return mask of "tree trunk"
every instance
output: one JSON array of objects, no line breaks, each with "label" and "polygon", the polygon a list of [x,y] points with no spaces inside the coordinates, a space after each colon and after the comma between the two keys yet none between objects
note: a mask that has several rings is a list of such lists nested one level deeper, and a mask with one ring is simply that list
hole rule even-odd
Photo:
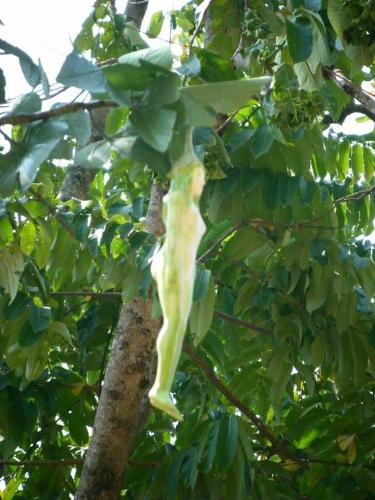
[{"label": "tree trunk", "polygon": [[110,358],[106,370],[98,408],[96,416],[92,440],[84,464],[80,484],[75,499],[115,499],[119,497],[128,457],[131,451],[134,437],[140,425],[143,416],[140,410],[141,404],[151,384],[153,375],[151,370],[153,353],[156,339],[160,326],[160,321],[151,319],[151,299],[145,300],[138,298],[131,303],[124,306],[121,311],[117,330],[112,346]]},{"label": "tree trunk", "polygon": [[[119,498],[124,474],[134,438],[138,430],[142,428],[147,419],[149,408],[147,393],[155,375],[155,341],[161,325],[159,320],[152,319],[150,299],[137,298],[132,302],[122,307],[116,333],[112,345],[95,420],[92,439],[85,459],[79,487],[75,496],[76,500],[89,499],[114,499]],[[164,232],[161,214],[163,190],[161,186],[153,183],[148,211],[146,217],[146,231],[159,237]],[[135,1],[127,4],[125,15],[140,26],[148,4],[143,0]],[[89,183],[84,180],[79,189],[88,189]],[[104,124],[104,117],[98,125]],[[76,196],[71,191],[69,196]]]}]

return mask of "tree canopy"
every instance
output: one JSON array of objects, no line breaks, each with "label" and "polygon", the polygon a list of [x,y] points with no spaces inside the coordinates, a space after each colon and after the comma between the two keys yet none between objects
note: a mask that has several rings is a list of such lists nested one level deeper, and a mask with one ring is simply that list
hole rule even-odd
[{"label": "tree canopy", "polygon": [[[375,121],[375,0],[192,0],[179,10],[154,13],[144,33],[141,24],[148,2],[136,0],[120,13],[114,1],[96,0],[53,85],[40,65],[22,50],[0,39],[0,52],[17,58],[31,91],[14,100],[7,99],[12,80],[0,69],[0,431],[1,499],[127,498],[132,499],[371,499],[375,494],[375,334],[374,311],[375,289],[374,241],[375,195],[375,134],[356,135],[355,122]],[[192,311],[172,393],[184,418],[180,423],[148,405],[146,394],[153,382],[155,359],[153,350],[162,314],[149,266],[163,239],[161,200],[169,185],[169,170],[182,151],[185,127],[194,127],[193,141],[196,153],[205,165],[207,182],[199,206],[207,228],[198,252]],[[354,132],[345,135],[338,126],[350,115]],[[77,98],[69,103],[63,96],[66,89],[77,89]],[[167,22],[171,24],[169,40],[160,33]]]}]

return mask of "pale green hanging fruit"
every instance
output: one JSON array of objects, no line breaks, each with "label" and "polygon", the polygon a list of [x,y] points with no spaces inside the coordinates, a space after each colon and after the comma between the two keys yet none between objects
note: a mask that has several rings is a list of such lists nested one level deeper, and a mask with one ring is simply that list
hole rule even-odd
[{"label": "pale green hanging fruit", "polygon": [[156,378],[153,386],[149,392],[150,401],[153,406],[164,411],[177,420],[182,420],[182,415],[174,404],[170,393],[181,352],[186,328],[191,308],[195,275],[195,264],[198,247],[205,230],[205,225],[199,210],[199,201],[205,182],[205,172],[203,164],[194,153],[192,145],[192,133],[190,128],[187,138],[183,154],[172,167],[170,189],[163,201],[163,218],[166,229],[166,236],[164,244],[153,260],[151,267],[151,273],[157,283],[159,298],[163,314],[163,325],[157,340],[158,363]]}]

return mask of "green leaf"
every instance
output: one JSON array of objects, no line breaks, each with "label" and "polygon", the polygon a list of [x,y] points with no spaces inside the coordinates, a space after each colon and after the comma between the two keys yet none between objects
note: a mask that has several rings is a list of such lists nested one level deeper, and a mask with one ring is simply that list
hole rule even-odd
[{"label": "green leaf", "polygon": [[1,249],[0,252],[0,287],[4,288],[6,293],[10,294],[10,303],[13,301],[17,293],[18,286],[24,267],[24,263],[21,250],[18,247],[14,246]]},{"label": "green leaf", "polygon": [[151,38],[153,38],[157,37],[160,33],[164,20],[164,14],[162,10],[155,12],[154,13],[151,18],[146,34]]},{"label": "green leaf", "polygon": [[88,431],[86,427],[85,420],[78,412],[73,412],[67,417],[67,421],[70,435],[73,440],[77,445],[82,446],[86,445],[88,443],[89,437]]},{"label": "green leaf", "polygon": [[[41,339],[43,335],[43,331],[35,332],[31,326],[30,322],[26,321],[22,326],[19,332],[18,340],[20,347],[25,348],[30,347],[37,343]],[[34,359],[30,359],[29,370],[30,373],[34,371],[33,360]]]},{"label": "green leaf", "polygon": [[0,241],[5,242],[9,242],[13,240],[14,238],[12,225],[11,224],[8,217],[4,217],[0,219]]},{"label": "green leaf", "polygon": [[[154,80],[156,74],[168,74],[173,62],[172,55],[169,47],[164,47],[160,48],[154,48],[144,49],[126,54],[118,59],[118,63],[112,65],[104,66],[102,70],[106,78],[109,85],[109,89],[114,89],[122,91],[141,91],[146,89]],[[117,100],[118,97],[116,93],[113,94]]]},{"label": "green leaf", "polygon": [[228,113],[236,111],[243,107],[253,96],[259,94],[262,88],[270,82],[271,78],[266,76],[245,80],[237,80],[204,84],[181,88],[181,94],[190,98],[202,105],[213,109],[217,112]]},{"label": "green leaf", "polygon": [[207,292],[203,298],[193,302],[189,319],[190,330],[194,335],[194,347],[198,346],[202,341],[209,330],[212,323],[216,294],[214,280],[211,278],[209,283]]},{"label": "green leaf", "polygon": [[71,114],[64,115],[62,119],[63,122],[67,123],[69,128],[67,133],[73,137],[77,139],[78,145],[83,146],[90,140],[91,134],[91,121],[90,116],[88,112],[84,110],[81,110]]},{"label": "green leaf", "polygon": [[170,142],[172,137],[174,124],[176,119],[176,112],[169,109],[147,109],[142,110],[134,110],[131,116],[131,120],[134,126],[139,133],[143,140],[156,150],[162,153],[166,151]]},{"label": "green leaf", "polygon": [[288,359],[288,346],[283,346],[275,354],[268,368],[268,372],[272,382],[270,397],[270,400],[277,414],[279,413],[281,400],[285,393],[286,388],[292,368],[292,366]]},{"label": "green leaf", "polygon": [[0,40],[0,47],[6,54],[10,54],[14,55],[18,57],[21,68],[25,78],[31,87],[36,87],[40,81],[41,76],[40,73],[40,69],[24,51],[8,43],[3,40]]},{"label": "green leaf", "polygon": [[232,463],[236,453],[238,442],[238,421],[236,415],[224,415],[219,422],[218,440],[219,446],[217,447],[215,459],[217,467],[220,472],[225,472],[229,468]]},{"label": "green leaf", "polygon": [[76,87],[94,93],[102,93],[106,91],[104,78],[101,69],[83,57],[78,51],[75,50],[67,56],[59,73],[56,78],[58,82],[69,87]]},{"label": "green leaf", "polygon": [[24,154],[20,159],[18,166],[19,176],[21,188],[25,191],[32,184],[36,176],[39,165],[48,158],[52,151],[66,132],[68,127],[66,123],[58,120],[50,121],[40,123],[32,127],[29,133],[26,144],[26,150]]},{"label": "green leaf", "polygon": [[268,125],[263,124],[258,127],[255,131],[250,140],[251,150],[253,154],[256,158],[268,152],[270,149],[274,140],[274,137],[272,131]]},{"label": "green leaf", "polygon": [[29,318],[30,324],[34,332],[37,333],[46,330],[48,326],[51,315],[51,307],[40,307],[32,305],[30,314]]},{"label": "green leaf", "polygon": [[328,18],[333,28],[340,39],[343,40],[344,38],[343,31],[347,28],[351,21],[348,17],[343,6],[342,0],[328,0],[327,11]]},{"label": "green leaf", "polygon": [[184,104],[185,112],[185,120],[187,124],[192,126],[199,127],[211,127],[215,124],[216,120],[216,113],[212,110],[207,109],[201,104],[185,95],[182,95],[182,103]]},{"label": "green leaf", "polygon": [[11,110],[11,114],[32,113],[40,111],[42,107],[42,102],[38,94],[34,93],[35,92],[30,92],[30,93],[23,95],[16,99],[12,105]]},{"label": "green leaf", "polygon": [[26,223],[22,227],[20,231],[20,247],[22,251],[25,255],[30,255],[34,249],[36,238],[36,228],[34,224],[30,221],[26,221]]},{"label": "green leaf", "polygon": [[204,454],[204,463],[203,470],[206,474],[211,470],[213,465],[216,453],[218,443],[219,429],[219,423],[217,420],[212,426],[209,432],[207,441],[207,445]]},{"label": "green leaf", "polygon": [[181,66],[175,69],[180,74],[185,77],[191,78],[199,75],[201,68],[200,60],[198,58],[195,54],[191,54],[189,58],[182,62]]},{"label": "green leaf", "polygon": [[311,281],[306,296],[306,309],[310,314],[317,309],[322,306],[325,302],[327,297],[329,286],[329,277],[327,274],[327,269],[320,265],[321,264],[316,264],[313,269]]},{"label": "green leaf", "polygon": [[72,336],[69,331],[68,327],[63,322],[59,321],[54,321],[49,323],[48,328],[48,332],[51,336],[60,337],[67,343],[72,347],[74,347],[74,345],[72,340]]},{"label": "green leaf", "polygon": [[364,164],[363,147],[361,144],[357,143],[353,146],[352,150],[351,161],[351,166],[353,174],[353,177],[356,181],[360,180],[361,176],[364,172]]},{"label": "green leaf", "polygon": [[196,272],[194,285],[193,298],[194,301],[202,299],[207,293],[210,280],[211,276],[211,271],[202,267],[201,265],[196,265]]},{"label": "green leaf", "polygon": [[291,21],[287,20],[286,25],[287,39],[289,52],[292,58],[295,63],[302,62],[309,58],[312,52],[313,46],[313,40],[312,27],[310,21],[304,17],[298,17]]},{"label": "green leaf", "polygon": [[145,105],[156,107],[161,107],[165,105],[171,104],[178,100],[180,93],[179,88],[180,82],[180,78],[175,74],[170,74],[164,75],[165,74],[155,77],[145,93],[144,100]]}]

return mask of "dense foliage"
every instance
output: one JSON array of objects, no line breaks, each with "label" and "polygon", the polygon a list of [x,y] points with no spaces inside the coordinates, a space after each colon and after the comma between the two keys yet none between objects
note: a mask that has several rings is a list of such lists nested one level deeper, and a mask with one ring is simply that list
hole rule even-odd
[{"label": "dense foliage", "polygon": [[[100,394],[100,388],[121,303],[153,293],[155,317],[160,313],[149,265],[161,242],[143,229],[152,181],[167,185],[171,162],[180,153],[184,126],[194,126],[194,145],[207,170],[207,183],[200,203],[207,230],[200,247],[193,305],[187,338],[233,396],[231,403],[187,354],[181,357],[173,393],[185,420],[177,424],[164,414],[154,410],[137,438],[122,488],[127,498],[371,499],[375,493],[375,407],[374,394],[375,352],[374,298],[375,292],[374,244],[367,237],[374,231],[374,132],[362,137],[334,132],[328,125],[340,122],[360,105],[352,98],[363,92],[370,105],[374,97],[360,89],[363,82],[374,80],[374,1],[318,0],[266,1],[214,0],[205,14],[193,0],[182,9],[168,13],[174,30],[174,44],[182,53],[173,57],[168,45],[148,49],[135,26],[113,10],[113,2],[96,2],[58,76],[58,85],[50,86],[42,67],[21,50],[0,39],[0,51],[18,58],[31,92],[11,103],[6,102],[4,74],[0,71],[0,98],[6,107],[0,118],[4,138],[0,160],[0,444],[4,499],[69,498],[76,490]],[[92,181],[84,197],[62,200],[59,191],[71,165],[78,165],[92,171]],[[67,113],[47,101],[64,86],[81,89],[80,100]],[[99,141],[93,110],[78,104],[86,96],[109,109]],[[153,15],[147,33],[156,39],[165,20],[162,11]],[[55,112],[47,119],[33,120],[45,101]],[[371,117],[371,110],[361,100],[360,110]],[[36,465],[35,461],[73,462]],[[234,404],[236,400],[249,409],[248,414]],[[194,32],[203,13],[207,20]],[[273,80],[247,80],[270,75]]]}]

